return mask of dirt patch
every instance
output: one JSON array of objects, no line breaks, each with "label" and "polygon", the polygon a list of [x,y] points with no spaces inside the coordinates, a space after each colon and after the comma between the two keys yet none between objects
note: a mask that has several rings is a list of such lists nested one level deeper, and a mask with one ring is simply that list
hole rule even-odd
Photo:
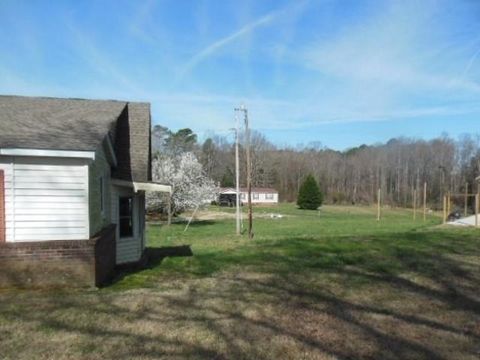
[{"label": "dirt patch", "polygon": [[[201,221],[206,220],[216,220],[231,219],[235,219],[235,214],[233,213],[224,212],[204,211],[200,211],[195,214],[194,220],[199,220]],[[184,218],[188,218],[192,215],[185,215]]]}]

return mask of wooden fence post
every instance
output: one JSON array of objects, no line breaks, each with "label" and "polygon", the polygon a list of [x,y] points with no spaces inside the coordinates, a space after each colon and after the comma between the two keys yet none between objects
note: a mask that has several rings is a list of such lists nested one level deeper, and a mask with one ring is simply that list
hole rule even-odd
[{"label": "wooden fence post", "polygon": [[447,217],[446,212],[447,208],[446,210],[447,202],[447,197],[445,194],[443,197],[443,207],[442,205],[443,213],[443,224],[447,223],[446,222]]},{"label": "wooden fence post", "polygon": [[447,194],[447,218],[448,216],[451,212],[451,195],[449,191]]},{"label": "wooden fence post", "polygon": [[416,213],[417,197],[417,190],[415,187],[413,194],[413,219],[415,222],[416,218]]},{"label": "wooden fence post", "polygon": [[475,227],[478,227],[479,219],[478,220],[479,208],[479,194],[476,194],[475,197]]},{"label": "wooden fence post", "polygon": [[381,188],[378,189],[377,200],[377,221],[379,221],[381,217]]},{"label": "wooden fence post", "polygon": [[424,223],[426,221],[427,205],[426,203],[427,199],[427,182],[424,182],[423,197],[423,219]]},{"label": "wooden fence post", "polygon": [[167,226],[170,226],[172,221],[172,203],[171,198],[172,194],[170,193],[169,192],[167,199]]}]

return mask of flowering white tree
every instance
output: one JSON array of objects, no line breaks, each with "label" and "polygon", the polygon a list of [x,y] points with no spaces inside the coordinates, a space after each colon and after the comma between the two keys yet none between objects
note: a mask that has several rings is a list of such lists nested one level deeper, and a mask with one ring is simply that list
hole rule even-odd
[{"label": "flowering white tree", "polygon": [[[171,208],[171,212],[174,214],[206,205],[215,199],[217,190],[214,182],[206,176],[201,165],[193,153],[187,152],[173,157],[163,156],[159,156],[154,159],[152,163],[152,173],[153,181],[165,184],[172,185]],[[166,210],[168,202],[164,195],[157,193],[151,193],[147,195],[147,206],[149,210]]]}]

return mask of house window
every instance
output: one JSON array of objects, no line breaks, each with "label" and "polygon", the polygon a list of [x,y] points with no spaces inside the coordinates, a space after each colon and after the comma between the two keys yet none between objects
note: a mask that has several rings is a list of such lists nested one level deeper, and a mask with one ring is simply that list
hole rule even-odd
[{"label": "house window", "polygon": [[252,196],[253,196],[253,200],[259,200],[259,194],[257,193],[253,193]]},{"label": "house window", "polygon": [[133,237],[133,197],[119,197],[119,234],[121,238],[129,237]]},{"label": "house window", "polygon": [[274,198],[274,194],[272,193],[268,193],[265,195],[265,199],[268,200],[273,200]]},{"label": "house window", "polygon": [[246,199],[246,194],[245,193],[241,193],[241,199],[244,200]]}]

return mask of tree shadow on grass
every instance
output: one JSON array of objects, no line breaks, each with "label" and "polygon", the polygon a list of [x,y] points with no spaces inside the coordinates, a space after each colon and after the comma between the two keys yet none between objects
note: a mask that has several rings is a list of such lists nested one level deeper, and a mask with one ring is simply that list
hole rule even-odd
[{"label": "tree shadow on grass", "polygon": [[[68,348],[79,349],[73,356],[95,358],[131,358],[276,359],[280,358],[393,359],[403,358],[426,359],[475,358],[480,354],[471,344],[480,343],[480,328],[471,325],[480,322],[480,304],[475,291],[480,284],[478,275],[479,265],[468,268],[456,255],[479,255],[478,246],[444,233],[400,233],[365,237],[357,241],[347,237],[278,239],[264,244],[256,243],[231,251],[211,250],[192,257],[188,271],[199,276],[194,278],[180,276],[170,288],[94,294],[80,296],[47,294],[42,298],[0,300],[3,334],[22,323],[27,334],[15,340],[26,345],[13,353],[15,345],[0,336],[0,356],[3,351],[28,359],[28,339],[41,341],[45,330],[73,342]],[[189,246],[162,248],[150,248],[151,268],[161,269],[165,257],[192,256]],[[364,294],[380,295],[384,290],[390,297],[387,302]],[[61,355],[61,351],[53,347],[46,350],[50,357]],[[336,282],[330,289],[322,276],[328,275]],[[428,312],[429,307],[436,307],[436,311]],[[417,278],[429,280],[424,283]],[[44,349],[32,346],[37,351]]]},{"label": "tree shadow on grass", "polygon": [[168,257],[189,257],[194,256],[190,245],[181,245],[179,246],[157,247],[146,247],[143,258],[139,263],[117,266],[116,275],[108,285],[111,286],[121,282],[127,276],[142,272],[142,271],[159,267],[164,259]]},{"label": "tree shadow on grass", "polygon": [[190,245],[182,245],[180,246],[158,247],[146,247],[145,253],[147,258],[147,262],[146,267],[154,267],[160,265],[163,260],[167,257],[189,257],[194,256]]},{"label": "tree shadow on grass", "polygon": [[[195,220],[190,223],[189,227],[196,228],[196,227],[211,226],[216,224],[216,221],[212,220]],[[183,218],[178,218],[173,220],[172,219],[172,224],[179,225],[187,225],[189,219]],[[165,227],[167,223],[165,222],[157,223],[159,222],[150,222],[148,227]]]},{"label": "tree shadow on grass", "polygon": [[[79,296],[72,294],[50,294],[39,300],[31,297],[14,302],[0,301],[0,310],[4,330],[8,332],[8,324],[22,324],[27,332],[16,343],[30,337],[32,342],[43,341],[43,345],[33,344],[17,349],[18,358],[28,358],[28,349],[33,347],[38,356],[47,353],[50,357],[61,354],[63,348],[57,343],[45,344],[45,335],[68,339],[66,345],[73,357],[104,358],[160,358],[238,359],[319,358],[352,359],[356,358],[387,359],[409,358],[416,359],[447,359],[458,349],[452,349],[451,353],[445,352],[445,347],[438,349],[425,336],[433,334],[441,340],[453,337],[468,337],[479,341],[480,334],[437,319],[428,318],[421,314],[404,313],[400,310],[344,298],[319,287],[315,288],[298,278],[281,279],[277,277],[251,278],[240,275],[216,281],[200,288],[190,283],[186,291],[168,292],[104,293]],[[0,336],[0,353],[8,357],[15,345]],[[379,321],[380,316],[398,327],[404,327],[414,333],[391,331]],[[474,350],[460,349],[463,355],[475,355]]]},{"label": "tree shadow on grass", "polygon": [[[199,276],[212,276],[215,272],[228,271],[234,268],[242,268],[265,274],[275,274],[280,276],[301,275],[306,273],[319,274],[327,273],[345,275],[349,287],[362,286],[369,283],[381,286],[392,284],[404,290],[444,302],[455,309],[474,313],[480,316],[480,300],[474,290],[478,287],[479,277],[470,269],[466,269],[464,264],[452,257],[466,255],[475,250],[472,244],[456,239],[455,236],[442,233],[399,233],[380,236],[370,236],[361,241],[353,241],[348,237],[334,237],[320,241],[314,238],[297,238],[283,239],[262,243],[254,243],[239,249],[206,251],[196,254],[187,268],[180,268],[184,264],[179,264],[179,269],[188,275]],[[424,279],[430,286],[412,280],[413,278]],[[406,273],[410,278],[405,277]]]},{"label": "tree shadow on grass", "polygon": [[[471,254],[478,248],[474,239],[459,239],[457,235],[441,232],[407,232],[364,237],[353,241],[351,237],[337,237],[325,238],[320,241],[315,238],[293,238],[273,240],[269,242],[255,243],[237,249],[229,250],[214,249],[196,254],[186,268],[182,262],[172,268],[182,273],[198,277],[211,276],[218,272],[229,271],[233,268],[250,270],[258,273],[273,274],[286,278],[291,275],[301,275],[306,273],[319,274],[335,274],[343,276],[344,285],[351,288],[360,287],[366,284],[376,284],[380,287],[393,285],[403,291],[444,303],[454,310],[480,315],[480,299],[475,292],[479,285],[479,278],[472,269],[466,269],[464,265],[453,257]],[[161,261],[154,263],[159,266]]]}]

